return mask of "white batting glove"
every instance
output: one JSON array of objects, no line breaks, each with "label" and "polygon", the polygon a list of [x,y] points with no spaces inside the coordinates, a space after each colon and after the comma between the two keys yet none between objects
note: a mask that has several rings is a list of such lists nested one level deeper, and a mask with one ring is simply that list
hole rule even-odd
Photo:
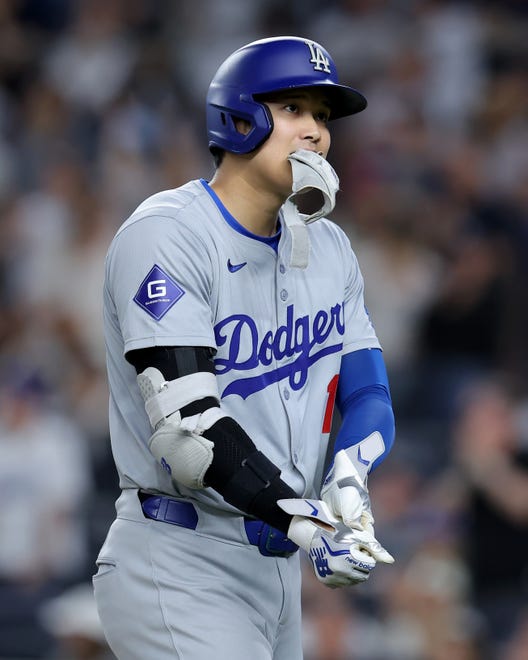
[{"label": "white batting glove", "polygon": [[355,466],[344,450],[340,450],[335,456],[333,468],[324,483],[321,492],[322,499],[328,506],[333,516],[343,521],[345,525],[351,529],[362,530],[361,517],[363,512],[370,509],[370,500],[368,492]]},{"label": "white batting glove", "polygon": [[362,548],[360,544],[355,541],[351,543],[352,539],[345,536],[340,540],[336,536],[321,530],[315,535],[310,548],[309,555],[317,579],[326,586],[333,588],[356,585],[365,582],[376,565],[376,560]]},{"label": "white batting glove", "polygon": [[393,563],[394,559],[387,550],[383,548],[374,535],[374,519],[371,512],[370,501],[368,491],[355,466],[345,450],[340,450],[335,456],[333,469],[324,484],[321,493],[322,498],[333,516],[342,522],[352,533],[356,532],[361,533],[361,542],[368,545],[367,551],[378,561],[385,563]]},{"label": "white batting glove", "polygon": [[377,561],[367,549],[372,541],[371,535],[363,531],[351,531],[333,517],[323,501],[300,499],[284,499],[277,502],[282,509],[293,516],[288,532],[288,537],[307,552],[318,580],[326,586],[333,588],[355,585],[366,581]]}]

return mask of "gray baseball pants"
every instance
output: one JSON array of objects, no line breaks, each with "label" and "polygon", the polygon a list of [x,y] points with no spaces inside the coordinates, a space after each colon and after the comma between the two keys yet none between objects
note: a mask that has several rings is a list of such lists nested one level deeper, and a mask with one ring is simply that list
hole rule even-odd
[{"label": "gray baseball pants", "polygon": [[196,507],[198,522],[195,531],[144,517],[136,490],[126,489],[116,503],[117,514],[97,559],[98,571],[93,580],[96,603],[107,641],[118,660],[302,660],[301,617],[301,572],[298,552],[289,557],[267,557],[260,554],[258,548],[248,543],[242,517],[208,512]]}]

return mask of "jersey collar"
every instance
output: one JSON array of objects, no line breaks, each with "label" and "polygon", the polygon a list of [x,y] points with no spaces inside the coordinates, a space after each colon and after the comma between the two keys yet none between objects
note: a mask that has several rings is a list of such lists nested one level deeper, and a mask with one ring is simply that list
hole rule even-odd
[{"label": "jersey collar", "polygon": [[279,229],[272,237],[265,237],[254,234],[241,225],[227,209],[218,196],[205,179],[200,179],[200,182],[212,199],[226,221],[235,231],[247,237],[264,243],[272,247],[277,253],[279,241],[281,236],[281,230],[280,219],[279,222]]}]

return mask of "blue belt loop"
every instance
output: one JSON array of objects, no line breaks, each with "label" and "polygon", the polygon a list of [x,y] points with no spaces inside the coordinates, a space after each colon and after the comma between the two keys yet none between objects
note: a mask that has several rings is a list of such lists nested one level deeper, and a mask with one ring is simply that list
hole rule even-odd
[{"label": "blue belt loop", "polygon": [[190,502],[179,501],[159,495],[150,495],[146,493],[139,492],[138,494],[144,515],[149,518],[190,529],[195,530],[198,522],[198,516],[194,507]]}]

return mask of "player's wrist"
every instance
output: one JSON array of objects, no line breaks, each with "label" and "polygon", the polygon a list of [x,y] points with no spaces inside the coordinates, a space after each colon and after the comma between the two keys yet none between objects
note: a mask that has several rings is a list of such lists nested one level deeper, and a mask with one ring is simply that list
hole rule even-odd
[{"label": "player's wrist", "polygon": [[251,503],[248,513],[266,522],[273,527],[281,531],[287,535],[292,520],[292,516],[281,509],[277,504],[278,500],[297,496],[295,492],[278,475],[270,483],[268,487],[258,493]]},{"label": "player's wrist", "polygon": [[308,553],[309,553],[314,536],[320,528],[312,521],[304,517],[296,515],[292,517],[287,532],[287,537],[291,540]]},{"label": "player's wrist", "polygon": [[326,531],[331,533],[335,532],[334,520],[324,502],[317,500],[311,500],[295,497],[282,499],[277,502],[278,507],[292,516],[287,532],[288,537],[307,552],[310,552],[312,542],[317,532]]}]

